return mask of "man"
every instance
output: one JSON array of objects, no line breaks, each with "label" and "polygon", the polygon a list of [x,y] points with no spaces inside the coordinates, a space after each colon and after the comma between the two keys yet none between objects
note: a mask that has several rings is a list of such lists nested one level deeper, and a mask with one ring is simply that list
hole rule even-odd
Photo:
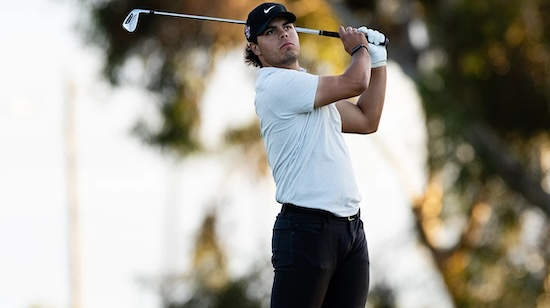
[{"label": "man", "polygon": [[[370,134],[377,131],[385,98],[387,53],[384,46],[374,45],[385,41],[384,34],[363,27],[359,29],[339,27],[339,34],[345,51],[351,55],[351,63],[343,74],[336,76],[318,76],[307,73],[299,65],[300,42],[294,26],[296,17],[279,3],[263,3],[250,12],[245,27],[247,42],[245,62],[260,68],[257,73],[255,106],[270,165],[276,185],[276,200],[283,205],[274,225],[272,243],[272,261],[275,273],[271,301],[271,308],[364,308],[369,286],[369,261],[367,244],[359,211],[360,196],[342,133]],[[359,96],[355,104],[346,99]]]}]

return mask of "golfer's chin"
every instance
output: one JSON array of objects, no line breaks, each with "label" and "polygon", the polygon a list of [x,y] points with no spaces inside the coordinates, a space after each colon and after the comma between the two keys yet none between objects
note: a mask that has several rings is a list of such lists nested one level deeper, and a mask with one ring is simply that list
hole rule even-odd
[{"label": "golfer's chin", "polygon": [[289,49],[284,52],[277,57],[272,57],[268,59],[268,58],[263,59],[264,66],[276,67],[283,68],[293,68],[297,62],[298,58],[298,53],[297,51],[293,49]]},{"label": "golfer's chin", "polygon": [[288,48],[285,49],[287,50],[282,49],[284,50],[283,57],[284,59],[293,60],[298,60],[299,50],[296,49],[296,47],[292,46]]},{"label": "golfer's chin", "polygon": [[298,58],[298,54],[295,52],[288,51],[288,53],[287,51],[282,59],[281,58],[280,65],[287,66],[291,66],[297,62]]}]

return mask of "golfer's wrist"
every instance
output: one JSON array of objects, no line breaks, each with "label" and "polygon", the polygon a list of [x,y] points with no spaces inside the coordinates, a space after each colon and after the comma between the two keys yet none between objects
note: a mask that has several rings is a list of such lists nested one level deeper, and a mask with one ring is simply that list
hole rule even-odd
[{"label": "golfer's wrist", "polygon": [[382,67],[387,65],[387,60],[382,60],[372,63],[371,64],[371,68],[377,68]]},{"label": "golfer's wrist", "polygon": [[366,52],[368,52],[368,47],[366,45],[362,44],[359,44],[353,48],[350,53],[351,56],[355,56],[353,55],[355,54],[360,51],[360,50],[365,49]]}]

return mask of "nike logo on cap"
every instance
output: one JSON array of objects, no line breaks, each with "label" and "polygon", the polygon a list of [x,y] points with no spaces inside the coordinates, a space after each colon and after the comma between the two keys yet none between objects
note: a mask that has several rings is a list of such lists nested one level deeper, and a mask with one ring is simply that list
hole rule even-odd
[{"label": "nike logo on cap", "polygon": [[264,9],[264,13],[267,14],[276,6],[274,5],[266,9]]}]

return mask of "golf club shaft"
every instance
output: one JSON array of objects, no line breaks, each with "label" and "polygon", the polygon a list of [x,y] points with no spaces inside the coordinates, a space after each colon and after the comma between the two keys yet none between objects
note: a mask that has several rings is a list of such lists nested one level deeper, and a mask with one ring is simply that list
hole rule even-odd
[{"label": "golf club shaft", "polygon": [[221,22],[237,24],[245,24],[245,22],[246,21],[221,18],[212,17],[204,16],[193,15],[177,13],[166,12],[151,10],[149,10],[149,14],[155,15],[159,15],[175,17],[191,19],[202,20]]},{"label": "golf club shaft", "polygon": [[[141,13],[155,15],[159,15],[175,17],[191,19],[221,22],[237,24],[245,25],[247,23],[245,21],[239,20],[220,18],[187,14],[167,12],[152,10],[138,9],[134,9],[128,16],[125,20],[125,24],[131,20],[135,10]],[[322,36],[333,37],[339,38],[339,33],[337,32],[323,30],[319,30],[300,27],[295,27],[296,31],[300,33],[313,34]],[[380,45],[387,45],[388,39]],[[133,29],[132,31],[125,27],[126,30],[133,32]]]}]

